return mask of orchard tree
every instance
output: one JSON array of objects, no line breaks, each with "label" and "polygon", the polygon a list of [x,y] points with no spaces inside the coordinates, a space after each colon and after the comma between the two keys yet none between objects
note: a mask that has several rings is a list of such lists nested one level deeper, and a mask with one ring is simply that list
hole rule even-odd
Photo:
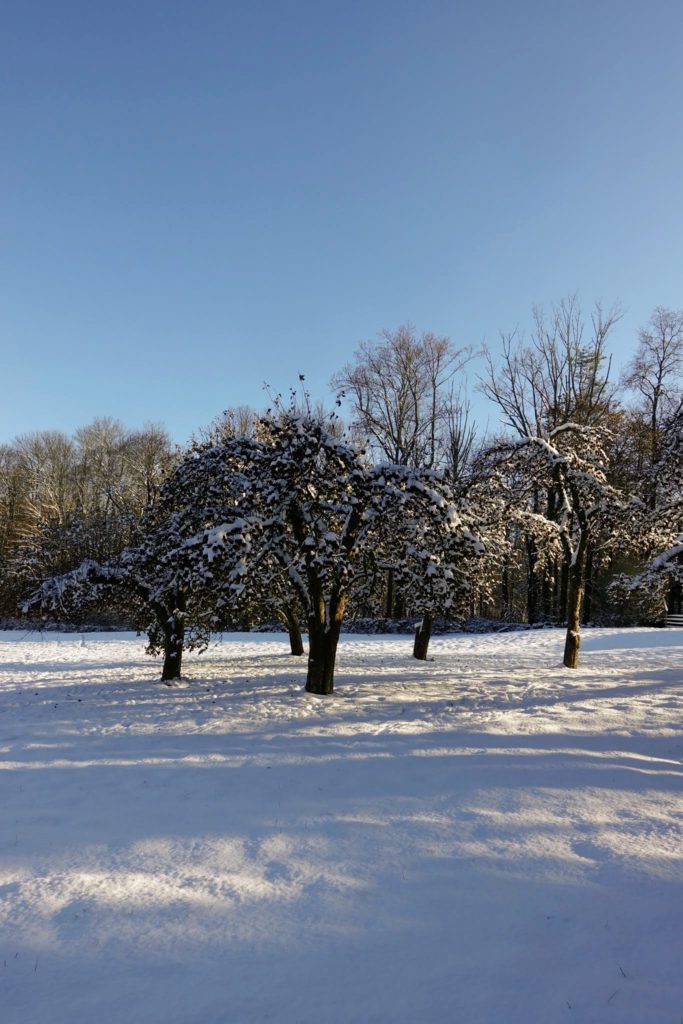
[{"label": "orchard tree", "polygon": [[[502,335],[502,353],[498,361],[486,350],[486,370],[479,383],[480,389],[499,408],[504,425],[525,444],[532,438],[547,440],[551,431],[570,423],[600,431],[607,428],[601,443],[604,448],[616,393],[610,382],[611,361],[607,348],[609,337],[621,315],[617,305],[606,311],[596,303],[588,319],[584,317],[576,296],[570,296],[554,306],[549,314],[539,307],[533,310],[534,326],[529,342],[518,332]],[[550,596],[547,587],[547,561],[533,529],[522,534],[527,564],[527,619],[532,624],[550,612]],[[531,513],[551,520],[562,514],[562,497],[551,477],[548,483],[526,492]],[[552,575],[556,581],[555,602],[559,618],[564,618],[570,571],[567,552]],[[589,566],[594,556],[589,546],[586,556]]]},{"label": "orchard tree", "polygon": [[[150,547],[123,550],[118,559],[109,564],[86,560],[74,569],[45,580],[20,606],[24,614],[41,614],[77,622],[94,611],[121,609],[136,628],[148,634],[148,654],[163,654],[162,680],[169,683],[181,676],[183,651],[187,645],[187,606],[188,590],[178,574],[156,564],[150,564]],[[196,632],[188,646],[205,646],[208,639],[204,633]]]},{"label": "orchard tree", "polygon": [[262,544],[258,561],[248,558],[253,546],[252,536],[265,528],[259,500],[260,491],[256,484],[264,465],[262,441],[255,436],[262,428],[257,424],[249,434],[237,435],[228,429],[210,432],[205,441],[195,441],[165,485],[161,506],[166,501],[183,536],[175,542],[181,545],[182,559],[193,595],[194,617],[200,619],[209,631],[216,631],[240,623],[277,618],[287,627],[292,655],[303,654],[297,597],[287,576],[277,564],[267,544]]},{"label": "orchard tree", "polygon": [[422,617],[415,630],[413,656],[419,660],[426,660],[435,616],[440,614],[451,618],[465,615],[468,610],[477,563],[486,550],[482,541],[467,529],[453,531],[451,523],[442,516],[442,509],[438,502],[422,503],[418,516],[398,517],[391,534],[397,580],[404,591],[411,608]]},{"label": "orchard tree", "polygon": [[[398,466],[371,466],[362,452],[342,439],[316,416],[279,410],[261,421],[259,453],[254,455],[252,489],[242,524],[241,540],[246,552],[244,576],[257,573],[264,588],[277,580],[282,587],[289,586],[304,611],[308,625],[309,647],[306,690],[320,695],[333,693],[335,660],[341,628],[350,599],[367,588],[382,551],[396,538],[402,536],[399,554],[392,555],[392,567],[407,574],[408,534],[403,526],[425,517],[442,533],[450,536],[452,550],[458,540],[461,550],[476,551],[478,542],[462,514],[441,490],[438,473]],[[238,534],[216,535],[203,543],[215,562],[222,549],[228,552],[227,564],[235,563],[231,548]],[[422,565],[427,575],[429,562],[427,558]],[[417,536],[410,526],[413,546]],[[412,557],[421,558],[416,547]]]},{"label": "orchard tree", "polygon": [[[199,567],[193,553],[208,531],[219,522],[222,533],[228,533],[235,519],[241,528],[239,507],[248,486],[243,461],[229,461],[222,449],[218,458],[214,449],[208,444],[208,454],[197,447],[172,472],[161,487],[156,503],[148,508],[140,524],[138,545],[125,548],[114,558],[105,563],[88,558],[74,568],[45,579],[23,603],[24,612],[39,610],[72,618],[95,608],[125,607],[136,628],[147,633],[149,654],[163,654],[162,680],[169,682],[181,676],[183,650],[206,647],[215,617],[211,563],[202,561]],[[247,544],[247,537],[240,533],[241,541]],[[240,446],[240,459],[245,453]]]},{"label": "orchard tree", "polygon": [[607,480],[607,456],[602,444],[605,434],[603,429],[575,423],[564,423],[550,430],[546,437],[532,436],[500,444],[494,452],[499,464],[514,472],[518,480],[526,482],[526,514],[529,515],[529,497],[541,489],[554,492],[557,499],[552,516],[543,516],[531,510],[545,530],[554,532],[563,551],[568,570],[567,629],[563,661],[567,668],[577,668],[579,660],[581,612],[586,580],[587,553],[591,544],[610,550],[618,541],[626,538],[639,504],[619,493]]}]

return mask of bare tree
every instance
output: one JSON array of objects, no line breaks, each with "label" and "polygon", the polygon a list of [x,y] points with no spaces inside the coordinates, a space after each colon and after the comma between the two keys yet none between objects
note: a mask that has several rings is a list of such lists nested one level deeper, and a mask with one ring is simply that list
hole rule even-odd
[{"label": "bare tree", "polygon": [[152,504],[173,457],[169,437],[161,427],[150,425],[131,433],[115,420],[103,417],[76,431],[72,438],[55,431],[27,434],[4,446],[0,454],[0,603],[3,610],[12,614],[25,586],[35,585],[36,579],[68,570],[85,559],[108,560],[133,542],[144,510]]},{"label": "bare tree", "polygon": [[606,313],[598,302],[591,311],[589,331],[576,296],[569,296],[553,308],[548,317],[540,306],[533,309],[534,329],[529,344],[518,331],[501,335],[502,357],[497,365],[489,349],[485,350],[486,371],[479,381],[479,389],[502,411],[504,423],[520,437],[546,436],[547,432],[568,421],[590,426],[599,422],[613,401],[614,390],[610,383],[611,358],[606,350],[609,334],[622,315],[616,304]]},{"label": "bare tree", "polygon": [[448,338],[425,332],[418,336],[412,324],[406,324],[393,331],[384,329],[378,342],[364,341],[358,347],[354,360],[332,378],[332,385],[344,394],[351,405],[353,414],[352,429],[369,442],[380,461],[413,467],[434,468],[443,463],[446,455],[444,427],[449,408],[447,398],[453,399],[458,393],[451,385],[471,357],[470,348],[455,349]]},{"label": "bare tree", "polygon": [[647,326],[640,330],[638,348],[626,368],[623,377],[623,385],[640,396],[635,414],[642,424],[643,456],[639,469],[646,482],[646,499],[651,508],[656,508],[658,491],[657,467],[664,449],[668,424],[672,423],[683,408],[683,312],[656,307]]},{"label": "bare tree", "polygon": [[63,433],[54,430],[20,436],[14,443],[19,456],[24,484],[23,498],[26,524],[29,530],[46,518],[62,521],[74,505],[74,487],[77,456],[75,444]]},{"label": "bare tree", "polygon": [[255,437],[257,433],[260,414],[252,407],[247,405],[239,405],[225,410],[210,423],[208,427],[199,431],[199,441],[210,441],[214,443],[218,443],[240,437],[249,438]]},{"label": "bare tree", "polygon": [[451,482],[458,482],[464,477],[471,465],[476,443],[476,427],[470,417],[470,405],[465,396],[462,387],[457,388],[451,383],[444,401],[441,415],[442,425],[442,439],[444,468]]}]

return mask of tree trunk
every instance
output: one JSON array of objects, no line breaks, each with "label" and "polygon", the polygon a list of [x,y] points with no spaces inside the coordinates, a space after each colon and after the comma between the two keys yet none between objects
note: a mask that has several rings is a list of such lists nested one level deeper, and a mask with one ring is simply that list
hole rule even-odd
[{"label": "tree trunk", "polygon": [[586,549],[587,538],[583,535],[579,541],[579,547],[575,560],[570,563],[568,569],[567,610],[567,630],[563,662],[565,667],[577,669],[579,662],[581,610],[584,592]]},{"label": "tree trunk", "polygon": [[290,652],[292,656],[302,656],[304,653],[304,649],[301,632],[297,616],[294,610],[290,606],[286,606],[282,611],[282,616],[288,632],[290,645]]},{"label": "tree trunk", "polygon": [[333,693],[334,675],[334,670],[341,623],[332,623],[328,626],[324,623],[318,623],[312,616],[309,620],[309,649],[306,691],[312,693],[320,695],[329,695]]},{"label": "tree trunk", "polygon": [[413,657],[419,660],[427,660],[427,653],[433,625],[433,615],[430,613],[425,613],[421,623],[416,627],[413,651]]},{"label": "tree trunk", "polygon": [[391,618],[393,613],[394,601],[394,572],[392,568],[387,571],[386,584],[386,592],[385,596],[384,617],[387,618]]},{"label": "tree trunk", "polygon": [[320,695],[331,695],[333,691],[335,662],[337,649],[347,598],[345,594],[336,592],[329,600],[329,621],[327,620],[324,602],[320,599],[314,602],[312,610],[308,617],[309,629],[309,649],[306,691]]},{"label": "tree trunk", "polygon": [[558,611],[558,621],[562,622],[568,619],[569,589],[569,581],[571,570],[571,566],[565,558],[562,563],[560,581]]},{"label": "tree trunk", "polygon": [[585,627],[590,622],[593,610],[592,607],[593,599],[594,575],[593,552],[592,548],[588,550],[586,561],[585,580],[582,619],[582,623]]},{"label": "tree trunk", "polygon": [[182,614],[174,610],[165,623],[163,631],[164,637],[164,659],[161,680],[167,682],[181,678],[183,646],[184,642],[184,620]]},{"label": "tree trunk", "polygon": [[533,538],[529,537],[526,541],[527,565],[527,622],[532,625],[538,621],[539,613],[539,593],[538,578],[536,570],[536,566],[538,558],[538,551],[536,543]]},{"label": "tree trunk", "polygon": [[555,559],[549,568],[549,572],[543,577],[541,584],[541,604],[543,620],[548,621],[553,620],[555,615],[553,606],[554,588],[554,581],[557,575],[557,562]]},{"label": "tree trunk", "polygon": [[406,617],[406,605],[405,594],[397,588],[395,591],[393,607],[393,619],[400,619]]},{"label": "tree trunk", "polygon": [[505,621],[508,617],[510,585],[509,580],[508,561],[506,560],[503,565],[501,580],[501,597],[500,618]]}]

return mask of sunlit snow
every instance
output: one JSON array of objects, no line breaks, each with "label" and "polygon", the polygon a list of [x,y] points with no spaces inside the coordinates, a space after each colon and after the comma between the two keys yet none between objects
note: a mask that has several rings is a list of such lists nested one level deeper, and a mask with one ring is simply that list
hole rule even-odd
[{"label": "sunlit snow", "polygon": [[560,630],[434,638],[427,664],[410,658],[410,637],[342,637],[333,698],[303,693],[304,662],[290,656],[284,635],[234,635],[185,662],[186,680],[171,690],[155,681],[160,669],[134,635],[0,634],[0,1019],[3,1024],[245,1024],[252,1022],[534,1024],[609,1022],[680,1024],[683,1009],[683,630],[593,630],[584,635],[580,670],[563,669]]}]

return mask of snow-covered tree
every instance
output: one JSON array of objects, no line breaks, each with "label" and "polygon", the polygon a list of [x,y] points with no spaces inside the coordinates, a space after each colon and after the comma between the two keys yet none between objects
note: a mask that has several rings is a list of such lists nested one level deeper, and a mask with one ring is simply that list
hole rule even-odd
[{"label": "snow-covered tree", "polygon": [[148,544],[138,548],[125,549],[118,558],[107,564],[86,560],[72,570],[46,579],[19,606],[25,614],[37,614],[77,621],[95,611],[120,609],[135,628],[148,634],[148,653],[164,655],[161,679],[169,682],[181,676],[183,650],[188,646],[203,645],[208,638],[199,630],[189,640],[186,622],[188,589],[179,575],[171,566],[158,563],[153,554],[153,545]]},{"label": "snow-covered tree", "polygon": [[[330,694],[333,690],[335,659],[341,627],[350,599],[367,585],[369,576],[387,561],[408,580],[418,576],[417,564],[436,594],[438,580],[449,579],[455,595],[458,585],[455,552],[475,552],[480,544],[461,513],[442,489],[439,474],[400,466],[371,466],[362,452],[334,434],[319,417],[280,411],[262,420],[258,445],[254,446],[250,495],[244,508],[240,538],[247,553],[241,574],[248,579],[257,574],[262,588],[276,583],[297,598],[308,623],[309,649],[306,689],[316,694]],[[228,564],[235,561],[231,549],[238,534],[206,536],[203,548],[215,561],[222,550],[229,551]],[[427,549],[426,530],[416,524],[430,524],[432,531],[446,538],[438,552],[431,535]],[[234,580],[227,585],[234,591],[242,585]]]},{"label": "snow-covered tree", "polygon": [[[537,529],[546,532],[546,543],[554,537],[563,550],[567,568],[567,631],[563,663],[570,668],[578,667],[580,640],[580,619],[586,579],[587,553],[591,544],[598,549],[610,550],[620,538],[625,538],[640,505],[618,491],[607,482],[607,456],[602,444],[605,434],[604,428],[568,422],[549,430],[546,437],[535,435],[500,444],[494,453],[499,464],[513,470],[519,480],[525,481],[528,494],[542,488],[557,498],[550,515],[531,512]],[[525,515],[530,515],[527,501]]]},{"label": "snow-covered tree", "polygon": [[[546,313],[539,306],[534,311],[534,326],[528,342],[519,332],[502,335],[502,355],[497,361],[486,352],[486,370],[479,383],[483,393],[499,407],[505,427],[524,442],[530,438],[548,439],[550,432],[569,423],[590,427],[598,431],[609,428],[610,414],[614,405],[615,390],[610,381],[610,359],[607,349],[608,339],[621,314],[616,306],[607,312],[597,303],[588,320],[584,317],[577,298],[570,295]],[[527,617],[530,624],[548,616],[565,617],[570,565],[563,556],[554,572],[534,530],[521,533],[527,564]],[[529,512],[551,520],[563,502],[551,479],[548,486],[538,486],[526,494]],[[554,583],[554,592],[547,586],[549,571]],[[589,564],[594,560],[590,546],[586,556]]]},{"label": "snow-covered tree", "polygon": [[210,525],[216,508],[220,507],[222,522],[227,518],[227,508],[242,484],[233,474],[206,472],[205,460],[193,452],[169,476],[161,488],[156,502],[148,508],[137,529],[138,544],[124,548],[106,562],[87,558],[73,568],[46,578],[23,602],[24,612],[36,611],[73,618],[96,608],[125,608],[129,620],[149,637],[148,651],[153,654],[163,653],[162,680],[169,681],[181,676],[183,650],[187,647],[203,647],[208,641],[210,626],[203,611],[206,603],[206,585],[211,571],[203,567],[202,575],[197,575],[192,555],[197,533]]},{"label": "snow-covered tree", "polygon": [[[624,594],[643,602],[649,602],[649,609],[656,609],[655,618],[662,622],[667,611],[667,599],[672,610],[679,611],[683,584],[683,411],[679,410],[662,426],[658,446],[658,459],[647,478],[656,485],[656,490],[645,487],[646,514],[641,515],[635,535],[638,539],[636,549],[646,563],[640,572],[617,578],[611,588],[613,600]],[[651,508],[651,498],[655,492],[657,497],[655,508]]]},{"label": "snow-covered tree", "polygon": [[[301,655],[303,651],[296,594],[265,540],[268,525],[264,517],[259,480],[266,464],[264,443],[253,436],[232,436],[225,434],[211,437],[203,443],[196,443],[168,482],[165,491],[174,510],[174,519],[182,528],[182,538],[178,537],[193,595],[194,614],[211,632],[239,622],[279,618],[288,630],[292,654]],[[253,555],[256,536],[262,539],[257,556]]]},{"label": "snow-covered tree", "polygon": [[[404,517],[399,513],[395,522],[390,543],[394,550],[393,557],[387,553],[399,584],[412,611],[422,617],[416,629],[412,655],[419,660],[426,660],[434,620],[437,615],[464,618],[468,611],[477,565],[485,551],[484,543],[465,524],[470,518],[462,508],[457,511],[459,529],[453,529],[454,521],[443,516],[443,505],[432,499],[429,503],[420,500],[418,510]],[[440,483],[438,494],[451,509],[457,509],[457,505],[444,496]]]}]

